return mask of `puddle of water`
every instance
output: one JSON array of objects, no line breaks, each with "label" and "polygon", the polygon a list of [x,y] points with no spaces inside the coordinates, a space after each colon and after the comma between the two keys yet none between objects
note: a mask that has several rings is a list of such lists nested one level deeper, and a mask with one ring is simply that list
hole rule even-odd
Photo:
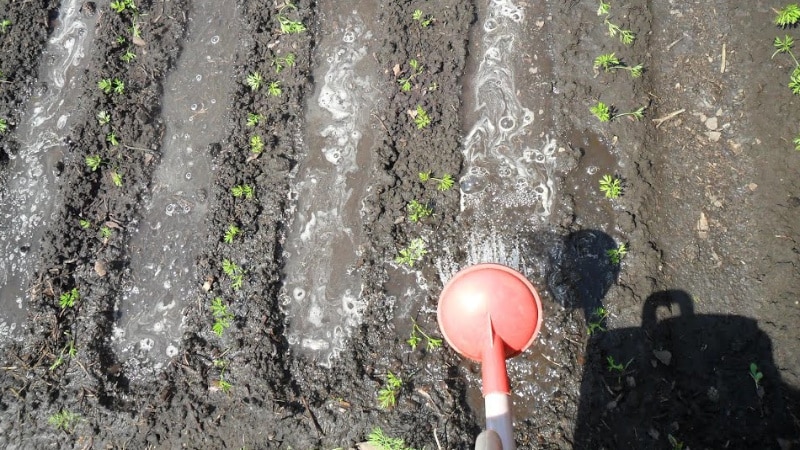
[{"label": "puddle of water", "polygon": [[187,302],[196,297],[198,277],[193,271],[196,256],[203,248],[205,225],[208,203],[207,196],[213,181],[210,156],[208,146],[224,138],[226,109],[232,94],[232,65],[239,41],[239,10],[212,0],[192,1],[187,35],[181,56],[166,82],[162,113],[166,128],[165,137],[162,145],[163,157],[154,177],[150,198],[146,199],[143,215],[130,241],[131,277],[117,306],[118,316],[113,338],[119,357],[133,369],[137,366],[147,366],[158,369],[171,357],[177,354],[182,330],[182,311]]},{"label": "puddle of water", "polygon": [[322,80],[307,107],[306,143],[310,152],[299,166],[292,195],[296,199],[293,218],[285,247],[284,284],[280,295],[287,322],[287,339],[289,343],[309,355],[319,364],[330,367],[343,348],[352,328],[360,324],[367,305],[361,294],[361,280],[355,272],[358,261],[358,247],[365,239],[362,235],[361,213],[362,199],[367,197],[372,163],[371,150],[374,144],[368,114],[375,106],[377,93],[372,76],[377,71],[366,47],[372,42],[374,25],[368,22],[376,15],[374,2],[364,1],[344,4],[332,1],[319,3],[322,41],[317,49],[315,79]]},{"label": "puddle of water", "polygon": [[48,41],[39,66],[40,87],[37,87],[29,103],[29,108],[16,131],[16,136],[21,145],[18,155],[11,155],[0,196],[0,285],[0,338],[14,338],[18,327],[26,318],[26,291],[38,251],[38,245],[55,209],[56,189],[56,166],[64,157],[67,148],[62,142],[74,120],[70,112],[76,110],[79,96],[75,91],[82,69],[78,67],[84,59],[86,47],[92,45],[96,17],[85,17],[79,11],[82,3],[77,0],[62,1],[57,28]]},{"label": "puddle of water", "polygon": [[573,187],[572,195],[574,206],[574,214],[579,217],[582,223],[590,224],[591,228],[597,228],[607,230],[613,230],[614,214],[612,208],[613,204],[611,200],[605,198],[604,194],[599,190],[599,182],[603,175],[616,175],[617,162],[610,152],[608,146],[604,144],[598,136],[592,133],[573,133],[569,138],[571,148],[581,149],[583,155],[577,166],[566,179],[565,184]]}]

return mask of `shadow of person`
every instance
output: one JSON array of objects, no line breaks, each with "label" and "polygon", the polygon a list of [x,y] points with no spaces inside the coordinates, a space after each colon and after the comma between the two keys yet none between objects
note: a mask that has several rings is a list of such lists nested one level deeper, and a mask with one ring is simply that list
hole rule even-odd
[{"label": "shadow of person", "polygon": [[678,289],[654,293],[646,300],[642,313],[642,327],[593,332],[587,349],[587,361],[581,386],[581,403],[574,437],[575,449],[616,449],[689,448],[693,449],[748,448],[796,448],[799,443],[798,411],[800,392],[782,382],[772,358],[772,342],[753,319],[733,315],[695,314],[691,295]]}]

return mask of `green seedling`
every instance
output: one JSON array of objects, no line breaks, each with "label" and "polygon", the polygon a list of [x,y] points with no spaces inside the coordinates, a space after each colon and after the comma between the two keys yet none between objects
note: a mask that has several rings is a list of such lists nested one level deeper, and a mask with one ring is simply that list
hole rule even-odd
[{"label": "green seedling", "polygon": [[278,19],[281,33],[286,34],[297,34],[306,31],[306,27],[299,21],[295,21],[290,19],[282,13],[287,9],[295,10],[297,9],[295,5],[288,1],[286,1],[283,6],[279,10]]},{"label": "green seedling", "polygon": [[603,102],[598,101],[596,105],[590,107],[590,112],[602,122],[607,122],[625,116],[631,116],[638,120],[643,118],[643,114],[646,107],[641,107],[634,111],[619,113],[614,112],[613,107],[610,107]]},{"label": "green seedling", "polygon": [[116,39],[117,44],[122,45],[123,45],[127,42],[125,37],[120,35],[119,34]]},{"label": "green seedling", "polygon": [[231,224],[227,229],[224,235],[223,241],[228,244],[232,244],[234,240],[234,239],[240,232],[240,228],[235,225]]},{"label": "green seedling", "polygon": [[254,113],[249,113],[247,117],[247,126],[250,127],[254,127],[258,125],[260,121],[264,119],[264,116],[260,114]]},{"label": "green seedling", "polygon": [[275,69],[276,74],[279,74],[283,69],[287,67],[291,67],[295,66],[296,61],[296,57],[293,53],[289,53],[284,57],[279,57],[273,58],[271,64]]},{"label": "green seedling", "polygon": [[111,131],[106,137],[106,141],[112,145],[112,146],[116,146],[120,143],[119,142],[115,133],[115,132]]},{"label": "green seedling", "polygon": [[782,28],[795,25],[800,21],[800,4],[795,3],[793,4],[789,4],[777,11],[774,23]]},{"label": "green seedling", "polygon": [[[74,340],[69,340],[66,345],[62,349],[59,355],[55,360],[51,366],[49,367],[49,371],[54,371],[64,363],[66,357],[74,358],[77,354],[77,350],[74,345]],[[65,334],[69,336],[69,332]]]},{"label": "green seedling", "polygon": [[626,45],[631,45],[635,39],[635,34],[630,30],[623,29],[619,26],[611,22],[609,18],[610,12],[610,3],[604,2],[601,0],[597,11],[597,16],[606,16],[603,24],[607,26],[609,35],[613,37],[619,36],[621,42]]},{"label": "green seedling", "polygon": [[59,296],[59,304],[62,309],[74,307],[76,301],[80,300],[80,296],[77,286],[68,291],[63,293]]},{"label": "green seedling", "polygon": [[7,132],[8,128],[8,124],[6,119],[0,119],[0,134],[3,133]]},{"label": "green seedling", "polygon": [[110,124],[111,118],[110,114],[106,111],[99,111],[96,116],[99,124],[102,125]]},{"label": "green seedling", "polygon": [[71,433],[74,429],[80,419],[80,415],[71,412],[71,411],[62,409],[60,412],[52,415],[48,418],[48,423],[56,429]]},{"label": "green seedling", "polygon": [[422,172],[418,173],[418,177],[422,183],[426,183],[427,181],[432,180],[437,182],[437,190],[441,191],[445,191],[451,189],[454,185],[455,181],[452,175],[446,173],[440,178],[432,177],[430,171],[426,172]]},{"label": "green seedling", "polygon": [[671,446],[672,450],[683,450],[684,446],[683,442],[677,440],[672,434],[668,434],[667,437],[668,441]]},{"label": "green seedling", "polygon": [[224,375],[228,365],[226,361],[219,359],[214,359],[213,363],[215,367],[220,369],[220,374],[218,379],[216,383],[221,391],[227,394],[231,390],[233,386],[230,382],[226,381]]},{"label": "green seedling", "polygon": [[412,86],[412,81],[419,75],[423,72],[423,66],[415,59],[411,59],[408,63],[412,70],[410,74],[407,78],[401,78],[397,81],[401,86],[401,90],[407,92],[411,90]]},{"label": "green seedling", "polygon": [[777,54],[786,53],[790,55],[796,66],[800,66],[797,59],[793,53],[794,40],[790,35],[785,35],[784,39],[779,38],[781,37],[776,37],[773,43],[774,48],[776,49],[772,56],[773,59]]},{"label": "green seedling", "polygon": [[122,187],[123,185],[123,178],[121,174],[115,170],[114,169],[111,173],[111,179],[113,184],[117,187]]},{"label": "green seedling", "polygon": [[268,94],[275,97],[279,97],[282,93],[282,90],[280,86],[280,81],[273,81],[269,83],[268,90]]},{"label": "green seedling", "polygon": [[113,89],[114,93],[119,94],[121,94],[120,95],[124,93],[125,86],[124,82],[117,78],[115,78],[113,82]]},{"label": "green seedling", "polygon": [[109,239],[112,235],[112,229],[109,227],[105,225],[101,226],[101,227],[99,231],[101,236],[104,240]]},{"label": "green seedling", "polygon": [[615,53],[609,53],[607,54],[602,54],[595,58],[593,67],[596,69],[602,69],[606,72],[613,72],[617,70],[627,70],[633,79],[641,76],[644,67],[640,64],[632,67],[629,67],[622,63],[615,55]]},{"label": "green seedling", "polygon": [[751,363],[749,367],[749,373],[754,382],[757,390],[760,386],[760,381],[761,381],[763,377],[763,373],[759,371],[758,367],[756,363]]},{"label": "green seedling", "polygon": [[83,229],[89,229],[92,225],[92,223],[88,220],[84,219],[80,219],[79,222],[80,227]]},{"label": "green seedling", "polygon": [[222,266],[223,271],[231,280],[231,287],[234,291],[238,291],[242,287],[244,271],[241,267],[227,259],[224,259]]},{"label": "green seedling", "polygon": [[228,311],[227,307],[223,302],[222,298],[217,297],[212,300],[210,308],[215,321],[212,327],[212,331],[218,336],[222,336],[225,330],[231,326],[234,315]]},{"label": "green seedling", "polygon": [[85,162],[92,172],[93,172],[97,171],[102,163],[102,158],[98,155],[93,155],[85,157]]},{"label": "green seedling", "polygon": [[432,215],[433,211],[430,207],[426,204],[421,203],[416,200],[412,200],[407,204],[408,216],[409,220],[416,223],[423,219]]},{"label": "green seedling", "polygon": [[386,381],[384,387],[378,391],[378,401],[381,408],[388,409],[396,405],[396,399],[402,385],[402,379],[391,372],[387,372]]},{"label": "green seedling", "polygon": [[126,63],[129,63],[134,60],[137,56],[135,53],[130,50],[126,50],[126,51],[121,57],[120,55],[120,60],[121,60]]},{"label": "green seedling", "polygon": [[614,177],[610,175],[606,174],[600,179],[599,184],[599,188],[602,193],[604,193],[605,197],[609,199],[614,199],[618,198],[621,194],[622,190],[621,183],[621,179]]},{"label": "green seedling", "polygon": [[4,34],[12,23],[9,19],[2,19],[4,20],[0,21],[0,33]]},{"label": "green seedling", "polygon": [[368,443],[380,450],[413,450],[411,447],[407,447],[403,439],[391,437],[385,434],[381,428],[375,427],[367,437]]},{"label": "green seedling", "polygon": [[418,22],[423,28],[428,26],[432,24],[435,20],[435,18],[431,16],[424,14],[422,10],[416,9],[412,15],[413,20]]},{"label": "green seedling", "polygon": [[256,71],[249,74],[246,78],[246,83],[251,89],[251,91],[258,91],[263,83],[263,79],[260,73]]},{"label": "green seedling", "polygon": [[253,135],[250,139],[250,149],[252,153],[259,154],[263,152],[264,147],[264,143],[261,137],[257,135]]},{"label": "green seedling", "polygon": [[108,78],[105,78],[98,81],[97,85],[99,89],[106,94],[109,94],[113,92],[117,94],[124,94],[124,82],[117,78],[112,79]]},{"label": "green seedling", "polygon": [[615,265],[619,265],[627,253],[627,248],[626,244],[622,243],[615,249],[610,249],[606,251],[606,255],[608,256],[611,263]]},{"label": "green seedling", "polygon": [[236,198],[244,197],[246,199],[251,199],[254,194],[254,189],[249,185],[239,185],[231,187],[231,191],[232,195]]},{"label": "green seedling", "polygon": [[134,19],[132,25],[129,29],[130,32],[133,37],[137,38],[141,38],[141,32],[140,28],[134,17]]},{"label": "green seedling", "polygon": [[412,268],[416,262],[418,262],[428,253],[427,251],[426,244],[422,238],[416,238],[411,241],[407,247],[399,251],[399,255],[395,258],[395,262],[399,264],[405,264]]},{"label": "green seedling", "polygon": [[607,367],[609,371],[615,371],[621,374],[628,368],[628,366],[632,363],[633,359],[629,360],[625,365],[616,362],[612,356],[607,356]]},{"label": "green seedling", "polygon": [[428,114],[421,105],[417,105],[415,113],[413,118],[416,125],[418,129],[423,129],[430,125],[431,120]]},{"label": "green seedling", "polygon": [[[441,347],[443,342],[442,339],[432,338],[421,329],[415,321],[414,321],[409,339],[406,341],[412,349],[412,351],[415,350],[420,341],[424,338],[426,342],[426,350],[431,351]],[[422,338],[419,338],[421,334]]]},{"label": "green seedling", "polygon": [[603,332],[607,330],[603,326],[604,320],[608,317],[609,313],[604,307],[598,307],[592,312],[591,316],[593,320],[588,323],[587,329],[587,333],[590,335],[596,332]]},{"label": "green seedling", "polygon": [[798,135],[798,136],[794,138],[793,143],[795,146],[795,150],[800,151],[800,135]]}]

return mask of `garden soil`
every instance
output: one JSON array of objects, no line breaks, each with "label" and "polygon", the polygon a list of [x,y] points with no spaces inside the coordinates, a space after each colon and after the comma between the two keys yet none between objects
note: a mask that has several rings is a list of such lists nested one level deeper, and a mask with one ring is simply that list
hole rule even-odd
[{"label": "garden soil", "polygon": [[[84,2],[81,14],[97,15],[96,39],[83,75],[80,116],[63,138],[70,149],[59,166],[56,217],[48,226],[30,282],[30,302],[22,339],[4,343],[0,371],[0,444],[5,448],[353,448],[377,427],[414,448],[470,449],[482,425],[476,368],[449,349],[409,349],[410,318],[400,321],[386,304],[398,250],[424,232],[430,251],[415,267],[428,288],[413,316],[421,328],[439,337],[434,310],[444,280],[433,261],[449,258],[466,265],[465,243],[472,223],[461,215],[458,188],[438,194],[434,215],[417,225],[406,219],[406,204],[431,192],[416,179],[419,172],[463,174],[462,142],[469,126],[463,106],[488,8],[484,2],[451,0],[375,2],[374,58],[381,108],[370,113],[375,138],[370,176],[372,193],[363,204],[358,271],[368,307],[335,363],[326,368],[288,343],[280,299],[285,240],[292,218],[291,183],[306,152],[304,114],[314,90],[320,31],[334,0],[300,0],[289,11],[272,1],[242,0],[227,2],[240,11],[244,48],[235,57],[225,140],[204,149],[215,161],[207,227],[193,237],[206,243],[196,260],[196,296],[186,303],[180,351],[162,369],[144,377],[118,357],[111,342],[116,303],[130,274],[130,232],[137,223],[165,142],[160,104],[165,80],[178,60],[193,10],[192,0],[141,0],[138,15],[113,13],[106,2]],[[800,448],[800,248],[797,243],[800,157],[792,142],[800,130],[800,100],[786,87],[793,63],[787,54],[772,56],[774,37],[798,32],[773,26],[775,2],[612,1],[609,16],[597,16],[598,2],[583,0],[507,1],[525,12],[518,90],[545,92],[560,159],[553,215],[537,232],[517,237],[512,227],[500,230],[499,240],[522,240],[532,259],[543,255],[545,270],[531,281],[541,289],[547,328],[563,330],[554,355],[531,371],[514,371],[511,382],[535,384],[544,373],[557,373],[558,384],[547,398],[514,397],[519,448]],[[0,37],[0,117],[8,118],[11,132],[0,134],[2,170],[19,148],[13,129],[23,120],[46,38],[58,21],[58,1],[0,1],[0,15],[13,23]],[[282,96],[255,95],[243,80],[254,71],[268,72],[275,54],[295,53],[297,65],[281,72]],[[413,57],[425,62],[418,84],[436,88],[400,91],[394,68]],[[629,66],[643,64],[643,76],[592,69],[595,56],[613,52]],[[212,333],[211,301],[222,293],[234,319],[221,338]],[[265,151],[250,158],[246,112],[261,111]],[[119,60],[126,49],[116,38],[136,21],[143,34],[134,63]],[[599,100],[621,112],[645,108],[641,121],[624,116],[602,124],[588,110]],[[393,407],[381,409],[376,398],[390,371],[404,379]],[[225,259],[248,262],[241,289],[232,292],[221,263]],[[125,175],[123,187],[114,186],[107,170],[91,171],[84,160],[98,154]],[[99,110],[114,111],[116,133],[129,147],[113,146],[103,138],[109,131],[94,118]],[[603,174],[620,177],[624,195],[609,201],[597,188]],[[105,96],[96,81],[111,75],[125,79],[125,94]],[[280,34],[278,23],[284,13],[308,26],[306,33]],[[637,33],[632,46],[610,36],[604,19]],[[418,131],[410,114],[420,104],[430,113],[432,126]],[[230,223],[241,224],[243,240],[229,246],[220,236]],[[232,186],[256,185],[256,202],[230,196]],[[81,297],[74,307],[61,309],[58,297],[77,286]],[[80,418],[59,430],[49,420],[65,410]],[[605,257],[622,242],[629,249],[619,265]],[[416,8],[436,18],[425,28],[411,18]],[[99,224],[112,229],[110,237],[97,234]],[[535,72],[531,55],[547,61]],[[82,230],[81,217],[96,225]]]}]

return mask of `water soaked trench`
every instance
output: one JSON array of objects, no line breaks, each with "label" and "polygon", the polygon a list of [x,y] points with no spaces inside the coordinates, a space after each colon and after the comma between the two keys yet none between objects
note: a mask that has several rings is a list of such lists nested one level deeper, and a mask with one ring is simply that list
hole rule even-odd
[{"label": "water soaked trench", "polygon": [[4,185],[0,195],[0,337],[14,338],[16,328],[26,320],[26,292],[38,252],[38,245],[56,207],[58,178],[55,172],[58,163],[62,161],[68,147],[62,142],[76,118],[71,112],[76,111],[79,95],[81,67],[86,51],[92,46],[96,16],[85,16],[80,11],[83,2],[72,0],[62,2],[56,28],[46,45],[39,69],[39,84],[16,131],[16,138],[21,144],[19,154],[11,155]]},{"label": "water soaked trench", "polygon": [[114,342],[119,355],[132,369],[140,365],[157,369],[178,352],[184,307],[196,293],[195,257],[202,252],[209,191],[214,178],[208,146],[224,138],[226,109],[232,92],[232,64],[239,42],[238,9],[214,0],[197,0],[192,2],[187,35],[181,56],[174,71],[168,76],[163,102],[163,118],[166,128],[161,162],[156,172],[150,196],[145,200],[143,215],[131,239],[131,279],[117,305],[119,318],[115,327]]}]

